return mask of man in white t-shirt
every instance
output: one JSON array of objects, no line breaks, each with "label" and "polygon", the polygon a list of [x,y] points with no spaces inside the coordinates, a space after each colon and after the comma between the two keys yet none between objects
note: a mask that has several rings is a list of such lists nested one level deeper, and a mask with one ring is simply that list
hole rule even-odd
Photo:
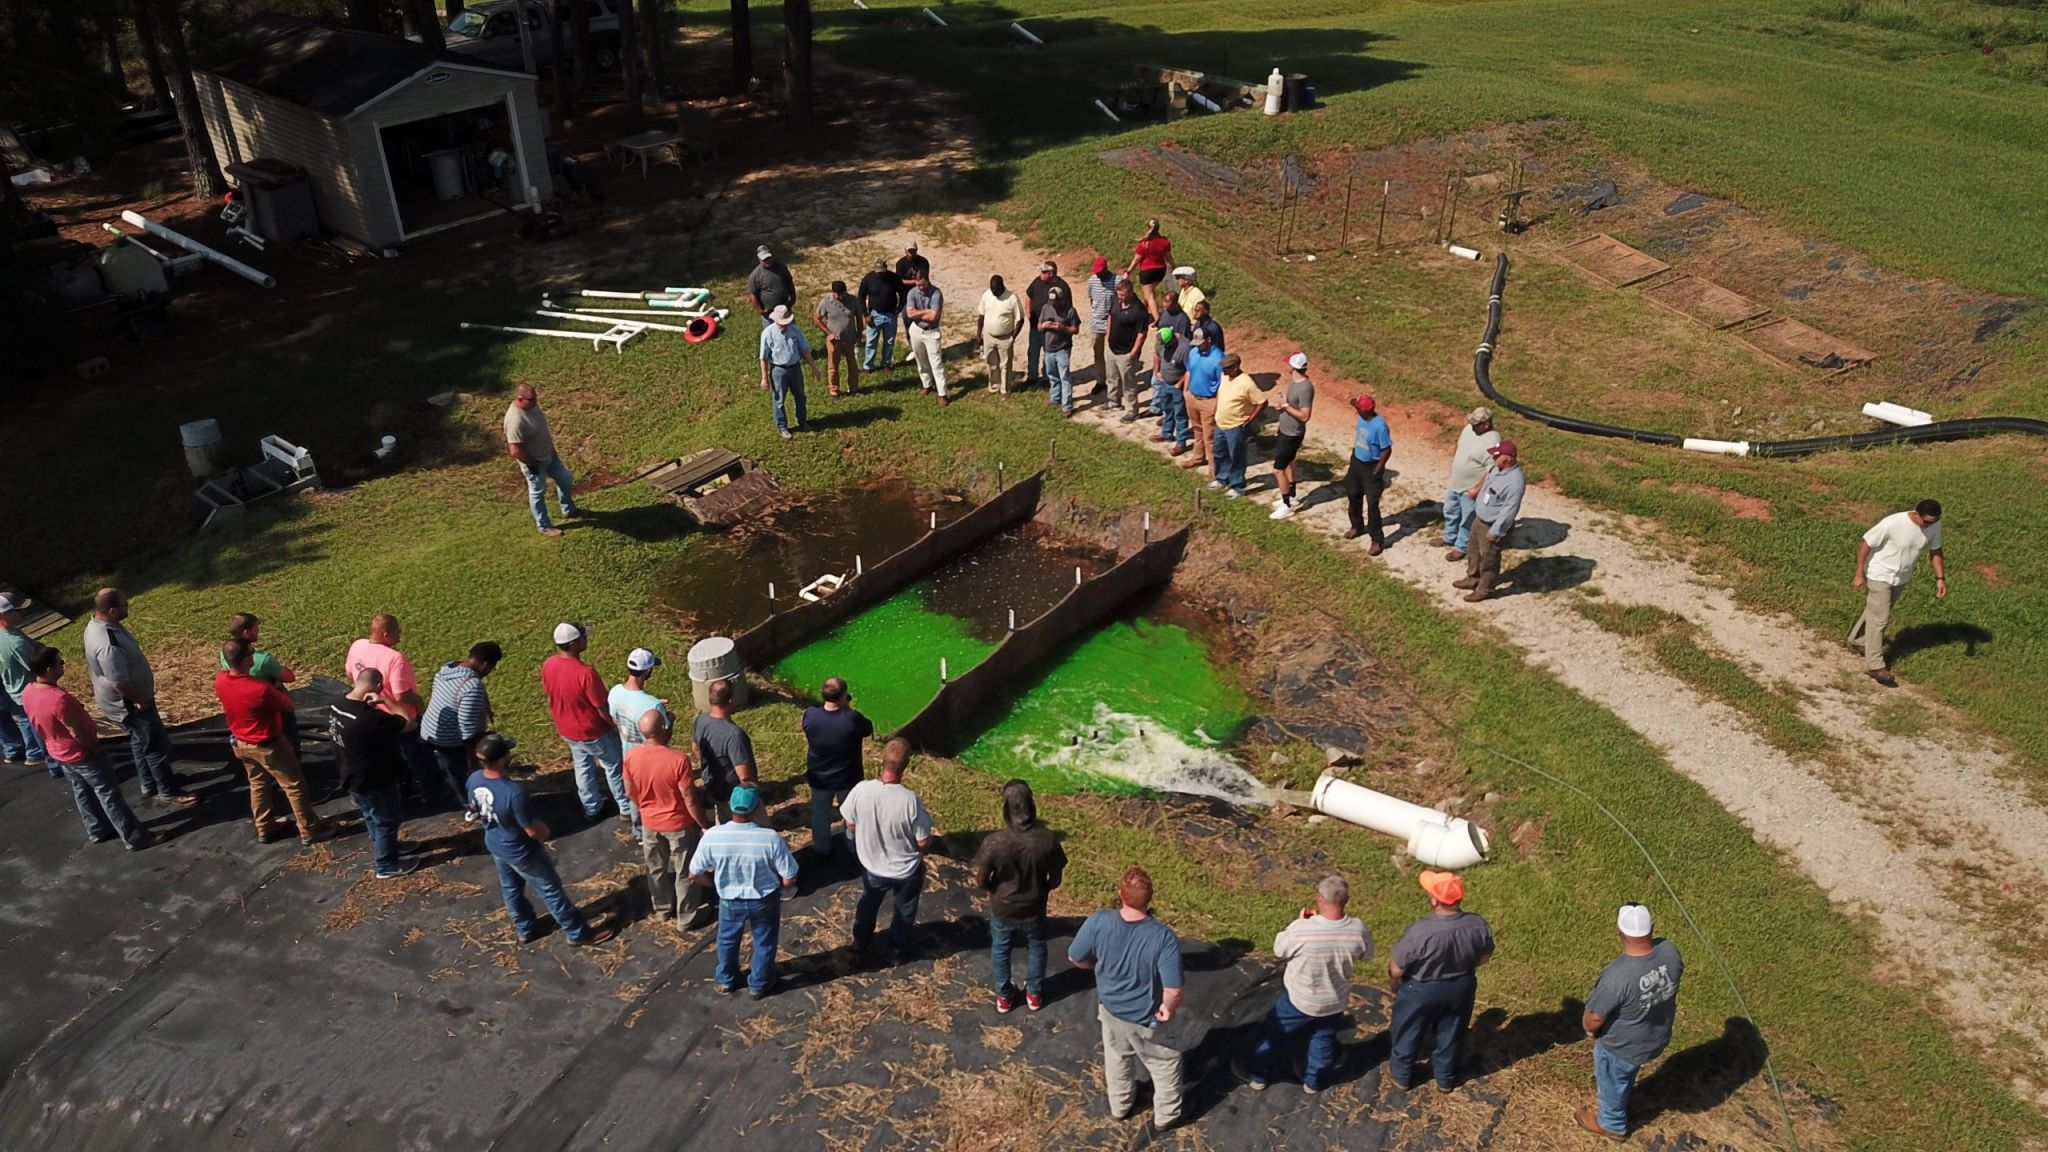
[{"label": "man in white t-shirt", "polygon": [[907,740],[897,736],[885,745],[878,779],[862,781],[851,789],[840,809],[863,871],[863,888],[856,907],[852,931],[854,950],[864,958],[871,945],[882,900],[892,898],[894,912],[889,932],[889,947],[897,964],[909,958],[912,931],[926,875],[923,855],[934,833],[931,817],[920,797],[900,782],[911,751]]},{"label": "man in white t-shirt", "polygon": [[1860,643],[1868,676],[1886,687],[1897,687],[1897,680],[1887,668],[1883,654],[1884,632],[1901,590],[1910,579],[1922,551],[1927,552],[1936,578],[1936,596],[1945,599],[1947,592],[1939,501],[1922,499],[1913,509],[1887,516],[1861,536],[1852,587],[1867,591],[1864,610],[1847,637],[1852,650]]},{"label": "man in white t-shirt", "polygon": [[1439,542],[1448,549],[1445,559],[1452,562],[1465,560],[1469,549],[1476,498],[1468,494],[1486,477],[1493,463],[1489,450],[1500,443],[1501,435],[1494,427],[1493,414],[1489,408],[1479,407],[1469,412],[1455,449],[1444,503],[1444,528]]}]

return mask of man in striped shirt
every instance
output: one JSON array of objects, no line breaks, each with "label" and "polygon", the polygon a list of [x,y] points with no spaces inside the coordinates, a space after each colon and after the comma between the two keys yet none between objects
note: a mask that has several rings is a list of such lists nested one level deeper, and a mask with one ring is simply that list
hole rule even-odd
[{"label": "man in striped shirt", "polygon": [[771,993],[777,980],[776,957],[780,934],[782,892],[795,885],[799,867],[787,844],[773,828],[754,822],[761,799],[751,783],[733,787],[728,802],[730,819],[704,832],[688,868],[693,882],[709,884],[719,897],[715,984],[721,993],[737,992],[741,979],[739,957],[742,934],[752,933],[753,953],[747,983],[751,997],[758,1001]]},{"label": "man in striped shirt", "polygon": [[1355,967],[1373,957],[1373,943],[1369,929],[1358,919],[1347,915],[1348,883],[1340,874],[1327,875],[1317,886],[1315,904],[1276,936],[1273,953],[1285,964],[1282,993],[1265,1020],[1260,1039],[1249,1060],[1248,1083],[1256,1092],[1264,1090],[1276,1051],[1305,1029],[1310,1035],[1302,1090],[1310,1096],[1320,1091],[1335,1064],[1336,1037],[1349,1004],[1351,982]]},{"label": "man in striped shirt", "polygon": [[421,716],[420,735],[465,807],[465,822],[474,822],[476,810],[465,784],[475,767],[474,754],[478,742],[491,726],[492,710],[484,681],[504,658],[500,644],[487,641],[473,645],[465,659],[444,664],[435,674],[426,708]]}]

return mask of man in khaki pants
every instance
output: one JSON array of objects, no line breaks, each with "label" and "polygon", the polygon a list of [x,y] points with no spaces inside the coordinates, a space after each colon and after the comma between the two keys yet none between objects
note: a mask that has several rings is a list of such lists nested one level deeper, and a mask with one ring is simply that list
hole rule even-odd
[{"label": "man in khaki pants", "polygon": [[986,291],[977,306],[977,336],[988,371],[988,392],[1006,395],[1014,367],[1016,340],[1026,321],[1023,303],[1014,292],[1008,290],[1001,275],[992,275]]},{"label": "man in khaki pants", "polygon": [[1936,579],[1936,597],[1944,599],[1947,593],[1939,501],[1922,499],[1914,509],[1886,516],[1864,534],[1859,544],[1853,588],[1867,592],[1864,610],[1847,637],[1851,649],[1861,646],[1868,676],[1887,687],[1897,687],[1897,680],[1887,667],[1883,656],[1884,632],[1900,592],[1907,583],[1922,552],[1927,551]]},{"label": "man in khaki pants", "polygon": [[334,829],[313,810],[303,771],[285,733],[285,718],[296,708],[291,698],[269,682],[252,677],[253,647],[247,640],[234,639],[221,652],[226,667],[216,675],[215,688],[233,739],[233,751],[243,765],[249,780],[252,816],[259,842],[270,843],[283,837],[282,821],[272,814],[273,784],[283,791],[304,846],[332,837]]},{"label": "man in khaki pants", "polygon": [[1171,929],[1148,913],[1154,890],[1150,876],[1142,867],[1127,868],[1118,885],[1118,908],[1098,911],[1086,919],[1070,944],[1069,962],[1095,972],[1103,1043],[1105,1085],[1111,1116],[1126,1119],[1135,1109],[1138,1072],[1141,1064],[1153,1083],[1153,1125],[1163,1131],[1181,1121],[1183,1097],[1181,1054],[1159,1038],[1155,1026],[1171,1022],[1183,999],[1183,966],[1179,940]]}]

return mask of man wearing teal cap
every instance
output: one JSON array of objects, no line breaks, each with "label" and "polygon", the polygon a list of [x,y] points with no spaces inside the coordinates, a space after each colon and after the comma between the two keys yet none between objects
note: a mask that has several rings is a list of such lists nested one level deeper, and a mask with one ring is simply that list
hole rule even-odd
[{"label": "man wearing teal cap", "polygon": [[776,982],[776,956],[779,940],[782,891],[796,885],[798,864],[783,838],[772,829],[754,822],[760,799],[757,789],[746,783],[732,789],[728,805],[731,819],[706,831],[689,866],[693,881],[712,885],[719,898],[716,985],[724,994],[737,991],[740,982],[739,953],[742,934],[752,934],[753,954],[747,983],[752,999],[761,1000],[771,993]]}]

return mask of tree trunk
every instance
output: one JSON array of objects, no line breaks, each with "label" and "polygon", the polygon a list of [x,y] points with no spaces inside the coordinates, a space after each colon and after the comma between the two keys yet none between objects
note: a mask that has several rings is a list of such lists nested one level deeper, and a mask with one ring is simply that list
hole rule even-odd
[{"label": "tree trunk", "polygon": [[657,101],[666,99],[668,89],[663,64],[663,45],[666,39],[665,0],[639,0],[638,31],[647,66],[646,77],[653,87]]},{"label": "tree trunk", "polygon": [[811,0],[783,0],[785,34],[783,70],[787,112],[791,125],[800,130],[810,128],[813,118],[813,85],[812,60],[813,18]]},{"label": "tree trunk", "polygon": [[136,0],[133,6],[138,42],[147,69],[152,96],[159,108],[171,108],[173,103],[171,86],[167,76],[158,37],[152,4],[153,0]]},{"label": "tree trunk", "polygon": [[463,12],[465,7],[464,0],[445,0],[444,9],[445,16],[444,23],[451,23]]},{"label": "tree trunk", "polygon": [[645,131],[646,121],[643,104],[643,75],[636,15],[633,0],[620,0],[616,8],[620,38],[619,49],[624,105],[623,128],[628,135]]},{"label": "tree trunk", "polygon": [[106,70],[115,92],[124,102],[130,95],[126,77],[125,61],[120,38],[120,22],[117,10],[110,6],[102,6],[95,11],[95,21],[101,36]]},{"label": "tree trunk", "polygon": [[553,97],[556,116],[559,123],[566,124],[574,117],[573,97],[570,85],[570,58],[567,50],[564,29],[559,19],[550,19],[548,23],[550,44],[550,73],[553,86]]},{"label": "tree trunk", "polygon": [[571,31],[576,70],[575,93],[579,98],[588,91],[596,73],[596,53],[591,31],[591,14],[592,0],[566,0],[571,13]]},{"label": "tree trunk", "polygon": [[381,6],[378,0],[344,0],[348,21],[351,26],[360,30],[376,33],[382,31]]},{"label": "tree trunk", "polygon": [[194,198],[205,206],[224,193],[225,183],[206,125],[182,25],[179,0],[158,0],[157,16],[158,30],[168,57],[171,78],[175,88],[179,117],[190,163]]},{"label": "tree trunk", "polygon": [[728,89],[731,93],[743,95],[748,91],[753,73],[750,14],[747,0],[730,0],[732,39],[732,58]]},{"label": "tree trunk", "polygon": [[436,51],[445,50],[445,39],[437,7],[433,0],[402,0],[407,23],[411,26],[411,33],[419,36],[422,44]]}]

